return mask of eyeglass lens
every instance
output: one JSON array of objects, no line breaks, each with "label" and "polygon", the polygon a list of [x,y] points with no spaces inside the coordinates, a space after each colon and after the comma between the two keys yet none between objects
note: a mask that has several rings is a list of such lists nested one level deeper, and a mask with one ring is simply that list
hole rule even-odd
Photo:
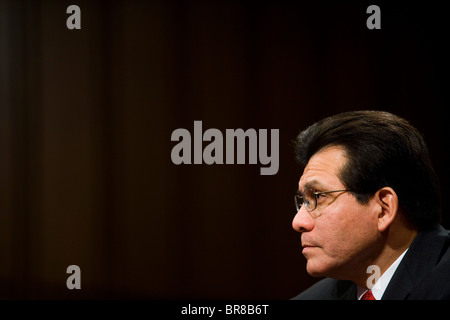
[{"label": "eyeglass lens", "polygon": [[295,201],[297,212],[299,211],[302,205],[304,205],[307,210],[310,211],[314,210],[316,207],[316,197],[313,190],[309,189],[306,189],[302,196],[299,194],[295,195]]}]

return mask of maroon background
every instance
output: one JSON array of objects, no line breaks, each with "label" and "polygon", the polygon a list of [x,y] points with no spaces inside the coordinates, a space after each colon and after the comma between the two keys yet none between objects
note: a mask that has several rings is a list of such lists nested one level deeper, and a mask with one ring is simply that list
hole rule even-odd
[{"label": "maroon background", "polygon": [[[445,10],[435,4],[377,3],[381,7],[382,30],[367,30],[366,25],[368,2],[222,1],[31,1],[0,1],[0,298],[135,298],[288,299],[318,280],[307,276],[298,234],[290,228],[294,212],[293,196],[301,173],[295,164],[291,142],[299,131],[315,121],[338,112],[360,109],[388,110],[406,118],[424,133],[445,197],[449,194],[448,122],[446,112],[448,105],[448,25]],[[193,120],[203,120],[203,128],[280,129],[280,171],[274,176],[259,176],[259,165],[173,165],[170,158],[172,130],[183,127],[193,132]],[[81,9],[81,30],[66,29],[66,6],[77,3]],[[66,268],[73,263],[81,267],[81,290],[66,289]],[[444,225],[449,227],[448,205],[444,200]]]}]

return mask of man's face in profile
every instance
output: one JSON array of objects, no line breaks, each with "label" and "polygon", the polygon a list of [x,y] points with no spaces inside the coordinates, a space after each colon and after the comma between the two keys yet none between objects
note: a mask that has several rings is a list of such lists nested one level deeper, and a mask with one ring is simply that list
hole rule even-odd
[{"label": "man's face in profile", "polygon": [[[307,272],[312,276],[321,277],[325,276],[340,279],[350,279],[357,273],[365,273],[367,266],[373,263],[371,259],[381,248],[376,244],[381,235],[378,231],[377,220],[379,213],[379,207],[372,199],[366,204],[360,204],[352,193],[344,191],[324,194],[317,197],[317,207],[309,213],[304,204],[293,219],[292,225],[295,230],[301,233],[302,252],[307,260]],[[319,151],[311,157],[299,181],[298,189],[302,194],[307,187],[317,192],[346,189],[338,176],[340,168],[346,163],[345,150],[338,146],[330,146]]]}]

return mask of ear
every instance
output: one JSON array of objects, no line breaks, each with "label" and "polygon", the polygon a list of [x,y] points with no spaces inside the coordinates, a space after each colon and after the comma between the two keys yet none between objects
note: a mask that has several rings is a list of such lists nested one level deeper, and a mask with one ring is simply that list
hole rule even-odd
[{"label": "ear", "polygon": [[397,215],[399,206],[398,202],[398,198],[396,192],[392,188],[388,187],[384,187],[377,191],[375,195],[375,200],[379,206],[380,210],[378,217],[378,230],[383,233],[392,223]]}]

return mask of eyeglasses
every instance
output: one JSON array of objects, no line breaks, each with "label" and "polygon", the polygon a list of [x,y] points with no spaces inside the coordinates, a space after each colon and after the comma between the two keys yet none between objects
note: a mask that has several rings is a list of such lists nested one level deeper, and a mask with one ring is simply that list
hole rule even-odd
[{"label": "eyeglasses", "polygon": [[337,192],[347,192],[352,190],[345,189],[329,191],[318,192],[308,188],[306,188],[303,194],[297,193],[294,198],[297,211],[298,212],[303,205],[304,205],[307,210],[311,215],[314,219],[320,215],[319,213],[313,214],[311,214],[311,212],[315,210],[317,207],[318,198],[322,195]]}]

